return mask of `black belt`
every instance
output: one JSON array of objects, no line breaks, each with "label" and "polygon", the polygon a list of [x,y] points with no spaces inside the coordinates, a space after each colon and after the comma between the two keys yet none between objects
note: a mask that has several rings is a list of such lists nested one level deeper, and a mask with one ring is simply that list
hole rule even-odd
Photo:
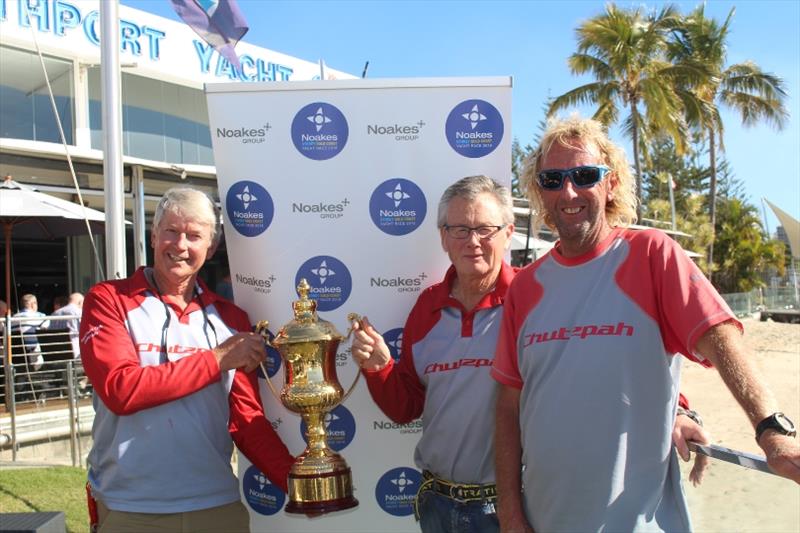
[{"label": "black belt", "polygon": [[497,498],[497,493],[496,484],[457,484],[435,476],[430,472],[424,469],[423,474],[423,481],[417,493],[414,503],[414,509],[415,515],[419,521],[417,506],[419,497],[426,491],[431,490],[452,500],[462,503],[469,503],[479,501],[485,501],[489,503],[495,503]]}]

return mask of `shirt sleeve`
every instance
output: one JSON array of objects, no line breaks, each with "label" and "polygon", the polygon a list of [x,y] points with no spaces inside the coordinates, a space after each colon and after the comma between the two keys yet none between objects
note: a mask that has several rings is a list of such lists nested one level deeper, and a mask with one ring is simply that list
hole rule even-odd
[{"label": "shirt sleeve", "polygon": [[281,439],[265,416],[259,394],[256,372],[247,373],[237,369],[229,396],[230,415],[229,432],[238,449],[277,486],[288,493],[288,474],[294,459]]},{"label": "shirt sleeve", "polygon": [[120,286],[103,283],[91,288],[85,299],[80,329],[81,360],[95,391],[106,406],[117,415],[127,415],[184,397],[220,380],[220,368],[211,350],[202,350],[195,354],[159,365],[142,367],[129,332],[125,325],[126,310],[115,291]]},{"label": "shirt sleeve", "polygon": [[380,409],[394,422],[402,424],[410,422],[420,417],[423,413],[425,400],[425,389],[415,370],[413,348],[414,342],[426,333],[418,317],[423,313],[421,308],[425,305],[418,302],[413,309],[404,327],[400,361],[396,363],[391,359],[388,365],[379,371],[363,371],[371,396]]},{"label": "shirt sleeve", "polygon": [[[260,396],[258,378],[255,371],[247,373],[238,368],[234,374],[232,386],[228,397],[230,417],[228,427],[232,439],[240,451],[281,490],[288,492],[288,474],[294,459],[266,416]],[[243,332],[252,330],[247,313],[229,301],[217,300],[215,303],[225,324],[234,331]]]},{"label": "shirt sleeve", "polygon": [[[631,241],[630,259],[619,269],[619,280],[624,280],[625,290],[659,325],[666,350],[671,353],[681,353],[705,366],[712,365],[694,350],[698,340],[711,327],[727,321],[733,321],[741,331],[742,326],[726,303],[697,266],[677,243],[663,233],[651,230],[635,234]],[[635,273],[642,266],[634,264],[645,256],[649,263],[650,277]]]},{"label": "shirt sleeve", "polygon": [[535,279],[535,269],[539,263],[538,262],[519,271],[508,289],[503,306],[503,315],[491,375],[495,380],[504,385],[521,389],[524,381],[519,368],[519,342],[521,331],[528,316],[543,297],[543,288]]}]

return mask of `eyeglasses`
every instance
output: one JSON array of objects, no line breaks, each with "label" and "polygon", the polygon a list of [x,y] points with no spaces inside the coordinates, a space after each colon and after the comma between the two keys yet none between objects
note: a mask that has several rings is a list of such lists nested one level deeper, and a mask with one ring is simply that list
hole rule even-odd
[{"label": "eyeglasses", "polygon": [[543,189],[550,191],[557,191],[562,189],[564,181],[568,176],[575,188],[589,188],[600,182],[606,174],[610,171],[610,167],[601,166],[581,166],[565,170],[557,169],[549,169],[539,172],[537,177],[539,186]]},{"label": "eyeglasses", "polygon": [[482,240],[487,240],[493,238],[504,226],[497,225],[485,226],[471,227],[460,225],[453,225],[455,226],[444,225],[443,228],[449,236],[455,239],[468,239],[473,232]]}]

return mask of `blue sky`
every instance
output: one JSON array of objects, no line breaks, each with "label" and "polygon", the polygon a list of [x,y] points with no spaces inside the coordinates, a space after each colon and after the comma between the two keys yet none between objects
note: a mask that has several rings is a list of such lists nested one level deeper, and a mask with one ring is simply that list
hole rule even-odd
[{"label": "blue sky", "polygon": [[[366,61],[370,61],[368,78],[459,76],[513,76],[512,133],[523,145],[531,142],[543,117],[542,106],[549,95],[557,96],[591,79],[571,76],[565,60],[575,49],[575,28],[584,20],[602,12],[604,3],[599,1],[347,1],[290,1],[238,0],[250,27],[244,41],[311,61],[323,59],[330,67],[360,76]],[[736,176],[744,182],[749,200],[761,210],[763,196],[794,216],[800,219],[800,1],[796,0],[748,1],[708,1],[705,13],[722,21],[733,6],[736,10],[729,39],[728,64],[753,60],[765,70],[783,77],[788,93],[789,126],[777,133],[765,125],[743,129],[737,116],[724,110],[726,156]],[[122,4],[177,20],[168,0],[121,0]],[[645,6],[650,9],[664,4],[655,2],[616,2],[621,7]],[[673,2],[685,13],[694,8],[698,2]],[[777,221],[769,211],[767,221],[769,230],[774,233]],[[616,135],[616,139],[630,152],[630,140]]]}]

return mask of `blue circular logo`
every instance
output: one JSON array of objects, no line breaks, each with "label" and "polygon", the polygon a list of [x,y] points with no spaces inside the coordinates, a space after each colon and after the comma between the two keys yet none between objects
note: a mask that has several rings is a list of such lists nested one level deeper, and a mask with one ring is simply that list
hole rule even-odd
[{"label": "blue circular logo", "polygon": [[386,344],[390,351],[390,353],[395,362],[399,360],[402,352],[402,344],[403,328],[395,328],[386,332],[382,335]]},{"label": "blue circular logo", "polygon": [[235,230],[244,236],[253,237],[263,233],[271,223],[274,215],[274,205],[271,197],[264,187],[252,181],[238,181],[228,190],[225,203],[228,219]]},{"label": "blue circular logo", "polygon": [[[356,426],[354,418],[350,411],[342,405],[340,405],[325,415],[324,422],[327,438],[328,446],[335,451],[340,451],[348,446],[352,441],[356,432]],[[307,427],[304,421],[302,421],[300,428],[303,439],[307,441],[305,436]]]},{"label": "blue circular logo", "polygon": [[306,279],[311,287],[309,297],[317,301],[317,310],[322,311],[332,311],[341,306],[349,297],[352,287],[352,281],[350,273],[346,266],[339,260],[331,256],[314,256],[301,265],[295,277],[295,286],[297,286],[302,278]]},{"label": "blue circular logo", "polygon": [[390,235],[398,236],[410,233],[420,226],[424,220],[427,209],[426,199],[421,189],[412,181],[402,178],[392,178],[382,183],[373,191],[369,204],[369,212],[374,224],[382,231]]},{"label": "blue circular logo", "polygon": [[291,128],[291,136],[296,149],[303,155],[314,160],[328,160],[336,155],[346,146],[349,130],[346,119],[339,109],[330,104],[322,102],[315,102],[304,107],[295,115]]},{"label": "blue circular logo", "polygon": [[[257,369],[257,376],[263,379],[267,379],[262,369],[265,366],[270,379],[277,373],[281,366],[281,358],[279,352],[271,346],[265,343],[266,353],[266,360],[264,365],[259,365]],[[270,342],[275,338],[274,334],[268,329],[265,331]]]},{"label": "blue circular logo", "polygon": [[279,488],[270,482],[264,474],[255,466],[251,465],[245,472],[242,481],[243,494],[250,508],[262,515],[273,515],[280,511],[283,507],[286,499],[286,494]]},{"label": "blue circular logo", "polygon": [[491,104],[483,100],[474,99],[461,102],[449,113],[445,127],[445,133],[447,140],[453,149],[462,156],[473,158],[479,158],[490,154],[502,141],[504,129],[503,120],[498,110]]},{"label": "blue circular logo", "polygon": [[375,490],[375,494],[378,505],[386,512],[395,516],[407,516],[413,514],[413,503],[422,480],[421,473],[415,469],[407,467],[398,467],[388,471],[379,478]]}]

